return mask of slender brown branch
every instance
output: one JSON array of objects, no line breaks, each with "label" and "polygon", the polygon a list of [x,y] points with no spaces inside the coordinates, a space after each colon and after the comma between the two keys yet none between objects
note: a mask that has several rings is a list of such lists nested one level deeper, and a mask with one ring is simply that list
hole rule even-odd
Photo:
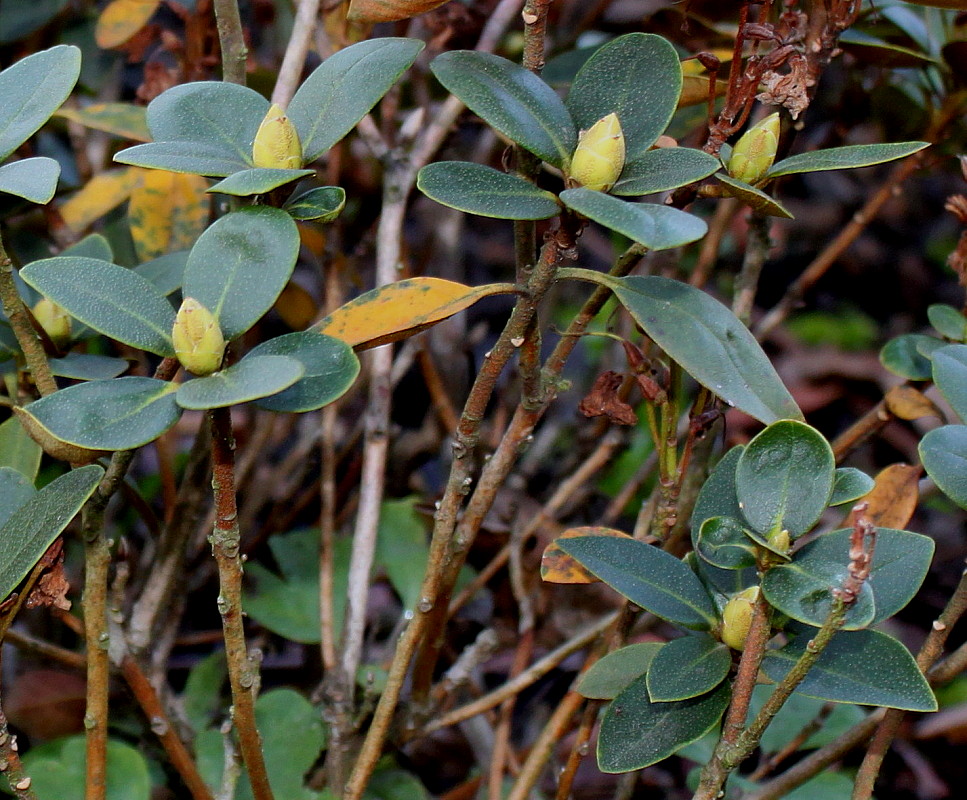
[{"label": "slender brown branch", "polygon": [[237,0],[213,0],[222,57],[223,81],[242,85],[246,84],[246,65],[248,53],[239,11]]},{"label": "slender brown branch", "polygon": [[293,25],[292,32],[283,59],[272,95],[272,102],[285,108],[291,100],[299,84],[310,42],[313,35],[319,14],[320,0],[300,0]]},{"label": "slender brown branch", "polygon": [[34,654],[57,662],[72,669],[85,670],[87,663],[87,658],[83,655],[14,629],[10,629],[3,637],[3,641],[12,645],[20,650]]},{"label": "slender brown branch", "polygon": [[234,444],[230,411],[227,407],[210,410],[212,437],[212,482],[216,512],[215,525],[210,539],[219,574],[219,588],[218,607],[222,620],[227,662],[233,702],[233,719],[243,760],[256,800],[273,800],[273,795],[268,779],[255,718],[254,703],[258,685],[258,660],[249,653],[246,645],[242,617],[242,563],[240,551],[240,531],[238,526],[234,468]]},{"label": "slender brown branch", "polygon": [[7,720],[4,712],[0,708],[0,759],[4,765],[3,773],[7,780],[11,791],[18,800],[38,800],[32,788],[32,781],[29,775],[25,772],[18,753],[17,738],[9,733]]}]

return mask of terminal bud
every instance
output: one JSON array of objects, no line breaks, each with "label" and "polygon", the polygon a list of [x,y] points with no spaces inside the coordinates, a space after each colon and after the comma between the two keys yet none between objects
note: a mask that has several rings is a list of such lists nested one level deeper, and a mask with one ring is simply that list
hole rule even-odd
[{"label": "terminal bud", "polygon": [[178,312],[172,332],[172,338],[176,355],[180,363],[189,371],[199,376],[206,376],[218,370],[221,364],[226,344],[216,318],[206,307],[193,298],[186,297]]},{"label": "terminal bud", "polygon": [[252,154],[254,166],[260,168],[287,169],[300,169],[303,164],[302,147],[297,130],[279,105],[273,103],[258,129],[254,142]]},{"label": "terminal bud", "polygon": [[598,121],[589,129],[582,133],[571,161],[569,176],[573,184],[597,191],[608,191],[618,179],[624,167],[625,159],[625,138],[617,115],[612,112]]},{"label": "terminal bud", "polygon": [[777,151],[780,128],[780,114],[776,112],[769,115],[747,131],[734,146],[727,168],[730,176],[749,184],[754,184],[764,177],[774,162]]}]

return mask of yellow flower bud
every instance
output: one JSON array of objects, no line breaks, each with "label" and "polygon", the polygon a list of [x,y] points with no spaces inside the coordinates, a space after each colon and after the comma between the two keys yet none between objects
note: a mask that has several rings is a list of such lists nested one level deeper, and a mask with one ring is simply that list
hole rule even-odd
[{"label": "yellow flower bud", "polygon": [[298,132],[279,105],[273,103],[257,132],[253,145],[253,161],[255,168],[298,169],[303,165],[303,154]]},{"label": "yellow flower bud", "polygon": [[178,312],[172,332],[172,338],[176,355],[181,364],[188,370],[198,376],[208,375],[218,370],[221,364],[226,344],[217,320],[209,310],[195,299],[186,296]]},{"label": "yellow flower bud", "polygon": [[569,174],[572,183],[596,191],[608,191],[618,179],[623,169],[625,161],[625,139],[617,114],[611,113],[597,121],[590,129],[581,133],[577,147],[572,157]]},{"label": "yellow flower bud", "polygon": [[41,298],[32,309],[33,316],[56,347],[60,348],[69,343],[71,336],[71,317],[63,308],[46,298]]},{"label": "yellow flower bud", "polygon": [[770,545],[780,552],[784,553],[788,553],[791,543],[789,531],[785,529],[781,529],[781,530],[771,533],[768,538]]},{"label": "yellow flower bud", "polygon": [[775,112],[762,120],[743,135],[734,146],[727,168],[730,176],[749,184],[754,184],[763,178],[774,162],[777,150],[780,127],[779,113]]},{"label": "yellow flower bud", "polygon": [[733,596],[728,602],[722,612],[722,625],[720,635],[721,641],[732,649],[740,651],[744,649],[745,642],[750,628],[755,605],[759,595],[759,587],[753,586]]}]

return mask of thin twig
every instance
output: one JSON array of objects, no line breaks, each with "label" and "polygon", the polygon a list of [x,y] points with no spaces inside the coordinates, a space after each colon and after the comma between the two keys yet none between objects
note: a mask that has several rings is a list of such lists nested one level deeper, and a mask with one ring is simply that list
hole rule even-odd
[{"label": "thin twig", "polygon": [[291,35],[280,68],[272,96],[272,102],[285,108],[292,99],[301,77],[309,47],[317,22],[320,4],[320,0],[300,0],[294,21]]},{"label": "thin twig", "polygon": [[246,66],[248,53],[238,7],[237,0],[213,0],[222,58],[223,81],[242,85],[246,84]]}]

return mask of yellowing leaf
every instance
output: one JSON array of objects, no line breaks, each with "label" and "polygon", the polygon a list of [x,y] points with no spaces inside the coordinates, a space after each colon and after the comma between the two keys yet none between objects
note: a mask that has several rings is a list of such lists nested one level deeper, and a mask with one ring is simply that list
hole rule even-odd
[{"label": "yellowing leaf", "polygon": [[918,502],[918,486],[921,468],[899,463],[888,466],[877,475],[874,488],[864,498],[868,505],[866,515],[874,525],[888,528],[903,529],[912,517]]},{"label": "yellowing leaf", "polygon": [[[695,105],[707,102],[709,89],[709,78],[701,75],[684,75],[683,80],[682,91],[678,103],[679,108]],[[727,81],[721,79],[716,82],[716,96],[723,96],[727,90]]]},{"label": "yellowing leaf", "polygon": [[933,416],[943,421],[943,414],[935,404],[919,390],[909,385],[901,384],[890,389],[885,396],[885,403],[888,410],[897,417],[907,420],[913,420],[928,416]]},{"label": "yellowing leaf", "polygon": [[95,40],[100,48],[112,48],[121,45],[142,29],[161,4],[161,0],[112,0],[101,12],[95,28]]},{"label": "yellowing leaf", "polygon": [[274,307],[287,325],[294,330],[299,331],[304,330],[316,316],[319,310],[318,306],[310,293],[296,283],[290,281],[283,290],[276,302]]},{"label": "yellowing leaf", "polygon": [[347,16],[350,21],[360,23],[392,22],[407,19],[431,10],[449,1],[447,0],[351,0]]},{"label": "yellowing leaf", "polygon": [[64,221],[73,232],[80,233],[92,223],[127,200],[134,188],[141,179],[141,170],[134,168],[125,168],[101,173],[92,179],[60,207],[60,212]]},{"label": "yellowing leaf", "polygon": [[541,567],[541,577],[545,582],[563,584],[587,584],[601,581],[589,572],[575,559],[561,550],[556,541],[564,538],[572,538],[584,536],[604,536],[633,538],[629,535],[618,530],[599,526],[588,526],[568,529],[564,532],[553,542],[546,547],[542,556]]},{"label": "yellowing leaf", "polygon": [[490,284],[474,288],[458,283],[436,278],[421,277],[399,281],[368,292],[337,309],[315,327],[320,332],[343,340],[358,350],[365,349],[407,338],[467,308],[481,298],[495,294],[515,292],[517,288],[511,284]]},{"label": "yellowing leaf", "polygon": [[125,139],[145,142],[152,141],[146,122],[146,108],[129,103],[113,102],[93,104],[80,108],[61,108],[56,115],[79,123],[89,128],[110,133]]},{"label": "yellowing leaf", "polygon": [[190,248],[204,230],[208,220],[210,196],[206,194],[208,181],[200,176],[175,173],[159,170],[144,170],[141,182],[132,192],[128,212],[130,229],[139,260],[146,261],[170,252]]}]

